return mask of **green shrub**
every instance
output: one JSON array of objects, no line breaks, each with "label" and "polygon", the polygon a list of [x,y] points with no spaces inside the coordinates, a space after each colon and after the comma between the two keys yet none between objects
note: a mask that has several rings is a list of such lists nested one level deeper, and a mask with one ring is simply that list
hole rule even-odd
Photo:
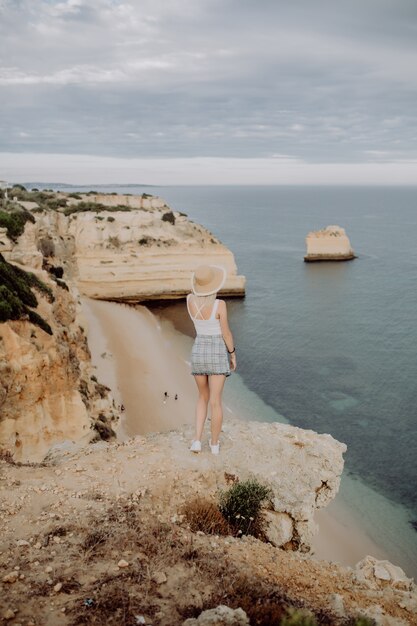
[{"label": "green shrub", "polygon": [[28,210],[12,207],[12,210],[0,210],[0,227],[5,227],[7,230],[7,235],[12,241],[16,242],[19,236],[24,232],[25,224],[29,221],[35,224],[35,218]]},{"label": "green shrub", "polygon": [[0,322],[4,322],[8,320],[16,320],[28,318],[33,323],[37,325],[49,334],[52,334],[52,330],[45,320],[30,308],[37,308],[38,302],[36,297],[32,290],[34,288],[46,295],[49,301],[53,302],[53,295],[51,289],[38,279],[34,274],[25,271],[7,262],[0,253]]},{"label": "green shrub", "polygon": [[287,615],[282,618],[278,626],[317,626],[317,622],[314,616],[310,611],[302,610],[303,609],[287,608]]},{"label": "green shrub", "polygon": [[161,218],[163,220],[161,221],[172,223],[170,224],[175,225],[175,217],[172,211],[167,211],[167,212],[163,214]]},{"label": "green shrub", "polygon": [[131,211],[131,208],[125,205],[109,206],[104,205],[100,203],[89,201],[83,201],[75,205],[67,206],[64,210],[64,214],[68,216],[74,213],[85,212],[91,211],[92,212],[99,212],[103,211],[116,212],[124,212]]},{"label": "green shrub", "polygon": [[115,218],[111,216],[108,216],[107,219],[108,222],[114,222],[115,220]]},{"label": "green shrub", "polygon": [[69,192],[68,197],[81,200],[82,198],[82,196],[78,193],[76,193],[72,192],[74,193],[70,193]]},{"label": "green shrub", "polygon": [[246,535],[250,534],[262,538],[264,535],[264,524],[261,512],[262,504],[266,501],[270,501],[273,495],[270,487],[260,484],[254,477],[245,481],[237,482],[227,491],[221,492],[219,508],[224,517],[234,528],[237,535]]},{"label": "green shrub", "polygon": [[44,202],[44,203],[48,209],[52,210],[56,210],[62,207],[66,207],[67,205],[67,200],[66,198],[58,197],[48,197]]}]

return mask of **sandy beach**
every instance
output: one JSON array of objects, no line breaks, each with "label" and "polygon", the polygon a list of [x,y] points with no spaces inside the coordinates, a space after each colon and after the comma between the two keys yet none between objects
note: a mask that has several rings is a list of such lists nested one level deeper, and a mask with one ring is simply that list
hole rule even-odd
[{"label": "sandy beach", "polygon": [[[125,407],[124,418],[118,434],[120,438],[172,430],[185,423],[193,424],[196,391],[187,360],[192,340],[180,333],[167,321],[162,322],[145,307],[120,304],[83,298],[83,307],[92,359],[99,379],[110,387],[117,401]],[[368,554],[380,559],[389,558],[384,549],[376,544],[362,528],[346,506],[336,498],[327,508],[316,513],[319,530],[313,541],[313,558],[332,561],[345,565],[353,566]],[[225,420],[229,412],[236,412],[229,402],[225,408]],[[246,420],[250,415],[241,415],[240,410],[238,416]],[[169,397],[164,397],[166,391]]]}]

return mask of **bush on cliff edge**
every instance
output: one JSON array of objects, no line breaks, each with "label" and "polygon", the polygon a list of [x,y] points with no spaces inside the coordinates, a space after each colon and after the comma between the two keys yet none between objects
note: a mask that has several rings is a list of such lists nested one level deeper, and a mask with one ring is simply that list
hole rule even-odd
[{"label": "bush on cliff edge", "polygon": [[29,321],[43,329],[47,333],[52,335],[52,330],[50,326],[41,316],[31,309],[38,307],[38,302],[36,297],[32,290],[34,288],[47,297],[50,302],[54,300],[52,290],[32,273],[23,270],[7,262],[0,253],[0,322],[5,322],[11,320],[29,319]]}]

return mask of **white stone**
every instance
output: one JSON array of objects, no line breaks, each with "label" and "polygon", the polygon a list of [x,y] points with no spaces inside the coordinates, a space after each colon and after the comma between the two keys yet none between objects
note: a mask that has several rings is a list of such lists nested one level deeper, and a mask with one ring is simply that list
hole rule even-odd
[{"label": "white stone", "polygon": [[290,541],[293,536],[294,526],[292,518],[286,513],[267,510],[263,514],[267,523],[266,535],[269,541],[274,545],[278,547],[282,546]]},{"label": "white stone", "polygon": [[152,580],[157,584],[159,585],[164,583],[167,582],[167,578],[166,574],[162,571],[158,571],[160,572],[155,572],[152,576]]},{"label": "white stone", "polygon": [[129,566],[129,564],[126,560],[122,559],[118,562],[117,566],[120,568],[125,568]]},{"label": "white stone", "polygon": [[182,626],[247,626],[250,624],[248,616],[243,609],[239,608],[235,610],[223,605],[202,612],[198,618],[190,618],[184,621]]},{"label": "white stone", "polygon": [[387,560],[378,560],[374,557],[368,555],[355,565],[355,572],[357,580],[364,582],[369,586],[376,589],[384,587],[388,585],[397,589],[406,590],[412,590],[414,585],[413,580],[407,577],[405,573],[400,567],[393,564]]}]

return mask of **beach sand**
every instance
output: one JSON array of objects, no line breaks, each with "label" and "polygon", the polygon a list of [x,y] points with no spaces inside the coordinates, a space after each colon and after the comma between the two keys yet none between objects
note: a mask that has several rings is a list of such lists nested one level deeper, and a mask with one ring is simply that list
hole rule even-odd
[{"label": "beach sand", "polygon": [[[83,311],[87,327],[88,342],[98,378],[112,389],[116,401],[125,406],[124,417],[118,435],[122,438],[175,429],[184,423],[193,424],[197,393],[187,362],[192,339],[180,333],[167,321],[162,322],[143,306],[135,306],[83,298]],[[383,548],[377,545],[362,528],[346,506],[337,498],[325,509],[317,511],[315,519],[319,526],[319,531],[313,541],[312,557],[352,566],[368,554],[380,559],[389,558]],[[235,412],[230,404],[225,409],[225,420],[228,412]],[[239,411],[239,417],[247,419],[248,415],[242,416]],[[166,391],[169,398],[163,398]]]}]

